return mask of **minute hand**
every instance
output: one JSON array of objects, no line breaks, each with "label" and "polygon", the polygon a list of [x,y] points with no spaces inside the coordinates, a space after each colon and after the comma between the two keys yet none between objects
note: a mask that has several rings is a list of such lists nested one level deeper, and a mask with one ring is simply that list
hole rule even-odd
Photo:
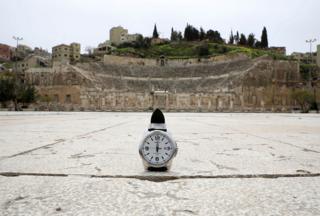
[{"label": "minute hand", "polygon": [[157,152],[163,148],[159,148],[159,143],[156,143],[156,152],[159,153]]}]

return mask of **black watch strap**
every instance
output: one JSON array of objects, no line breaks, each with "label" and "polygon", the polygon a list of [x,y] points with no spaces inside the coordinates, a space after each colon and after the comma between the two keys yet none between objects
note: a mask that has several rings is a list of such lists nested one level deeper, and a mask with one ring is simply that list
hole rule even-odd
[{"label": "black watch strap", "polygon": [[148,131],[159,130],[163,131],[167,131],[165,123],[165,118],[161,110],[157,108],[158,109],[155,109],[153,113],[152,112],[150,127],[149,125]]}]

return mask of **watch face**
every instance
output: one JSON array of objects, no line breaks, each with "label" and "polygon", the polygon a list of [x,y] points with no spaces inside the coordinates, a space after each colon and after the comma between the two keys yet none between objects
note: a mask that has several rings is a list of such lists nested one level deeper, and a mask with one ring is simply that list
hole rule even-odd
[{"label": "watch face", "polygon": [[149,163],[155,165],[160,165],[164,164],[169,161],[172,157],[174,153],[175,150],[174,145],[169,137],[163,133],[157,132],[155,131],[145,138],[143,143],[142,144],[142,150],[141,148],[142,157]]}]

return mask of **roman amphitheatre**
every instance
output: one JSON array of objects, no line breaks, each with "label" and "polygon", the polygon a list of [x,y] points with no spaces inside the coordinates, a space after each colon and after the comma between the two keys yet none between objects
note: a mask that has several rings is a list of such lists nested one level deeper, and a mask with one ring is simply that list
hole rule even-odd
[{"label": "roman amphitheatre", "polygon": [[152,59],[105,55],[102,61],[96,62],[78,63],[74,65],[68,64],[57,64],[50,68],[32,68],[26,71],[25,76],[26,82],[35,85],[40,95],[51,100],[34,105],[39,109],[60,110],[91,110],[114,111],[145,111],[155,107],[159,107],[167,111],[288,111],[297,105],[290,98],[290,92],[299,87],[300,80],[298,64],[292,61],[275,60],[266,56],[252,59],[243,54],[235,54],[203,59],[179,59],[173,60],[162,58]]}]

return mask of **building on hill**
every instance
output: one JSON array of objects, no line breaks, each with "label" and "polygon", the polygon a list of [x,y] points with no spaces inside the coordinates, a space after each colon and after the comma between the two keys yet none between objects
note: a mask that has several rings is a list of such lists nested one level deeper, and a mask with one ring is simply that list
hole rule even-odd
[{"label": "building on hill", "polygon": [[152,38],[151,40],[151,44],[154,45],[163,44],[168,43],[171,41],[169,39],[163,38]]},{"label": "building on hill", "polygon": [[320,66],[320,44],[318,45],[317,46],[317,60],[316,61],[319,68]]},{"label": "building on hill", "polygon": [[14,52],[14,56],[17,60],[21,60],[25,59],[28,55],[32,54],[33,51],[31,47],[27,46],[28,45],[19,44],[17,48],[16,48]]},{"label": "building on hill", "polygon": [[278,54],[282,55],[286,55],[286,47],[269,47],[268,49]]},{"label": "building on hill", "polygon": [[310,54],[309,52],[307,53],[293,52],[291,55],[292,58],[299,61],[299,62],[306,63],[310,63],[310,62],[314,63],[316,62],[317,54],[318,53],[313,52],[310,58]]},{"label": "building on hill", "polygon": [[110,43],[112,44],[119,45],[126,42],[131,42],[136,41],[139,35],[140,34],[128,34],[128,30],[123,28],[124,27],[118,26],[110,29]]},{"label": "building on hill", "polygon": [[52,48],[52,58],[53,62],[60,62],[65,63],[76,62],[80,60],[80,44],[78,43],[72,43],[69,45],[61,44],[56,46]]},{"label": "building on hill", "polygon": [[33,51],[33,55],[34,54],[38,56],[41,56],[45,58],[51,58],[51,54],[46,50],[38,47],[35,47]]},{"label": "building on hill", "polygon": [[13,47],[10,46],[5,44],[0,44],[0,60],[3,61],[10,61],[13,53]]},{"label": "building on hill", "polygon": [[17,62],[16,69],[17,72],[20,73],[24,72],[28,69],[31,68],[48,67],[50,64],[50,62],[48,58],[46,58],[32,54],[27,57],[22,61]]},{"label": "building on hill", "polygon": [[93,50],[93,54],[95,55],[104,54],[108,54],[116,48],[112,46],[111,45],[110,41],[105,41],[107,42],[101,43],[99,44],[98,47]]}]

